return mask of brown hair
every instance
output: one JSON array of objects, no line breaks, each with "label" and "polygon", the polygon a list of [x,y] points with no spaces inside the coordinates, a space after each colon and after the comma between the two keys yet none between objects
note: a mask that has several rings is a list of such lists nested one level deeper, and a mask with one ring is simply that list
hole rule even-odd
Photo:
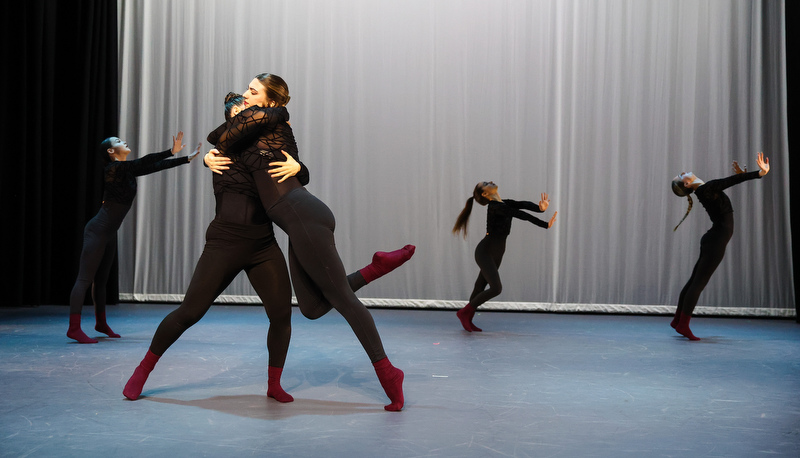
[{"label": "brown hair", "polygon": [[483,188],[482,183],[478,183],[473,190],[473,196],[467,199],[465,206],[460,213],[452,230],[452,234],[457,234],[462,231],[465,239],[467,235],[467,225],[473,206],[473,202],[477,201],[481,205],[487,205],[490,200],[483,196]]},{"label": "brown hair", "polygon": [[267,73],[262,73],[255,77],[262,84],[266,91],[266,96],[269,101],[274,101],[279,106],[286,106],[289,102],[290,98],[288,85],[286,83],[282,78],[276,75]]}]

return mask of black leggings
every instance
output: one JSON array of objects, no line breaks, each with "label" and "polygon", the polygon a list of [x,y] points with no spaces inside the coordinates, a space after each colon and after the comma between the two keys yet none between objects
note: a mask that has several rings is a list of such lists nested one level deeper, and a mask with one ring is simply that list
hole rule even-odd
[{"label": "black leggings", "polygon": [[129,207],[118,204],[109,204],[102,206],[97,215],[88,222],[84,229],[84,237],[77,279],[71,291],[70,298],[70,314],[80,314],[87,290],[91,287],[93,300],[96,314],[104,314],[106,305],[106,287],[117,248],[117,231]]},{"label": "black leggings", "polygon": [[334,242],[335,217],[328,207],[304,188],[296,188],[285,195],[267,212],[270,219],[289,235],[291,246],[290,261],[298,304],[303,314],[313,316],[319,313],[319,303],[321,299],[330,304],[345,318],[373,363],[386,357],[382,343],[373,319],[369,311],[356,297],[349,282]]},{"label": "black leggings", "polygon": [[[475,260],[481,270],[476,280],[473,291],[470,296],[469,304],[475,309],[489,300],[499,295],[502,291],[502,283],[498,272],[506,247],[506,236],[499,236],[487,235],[479,243],[475,251]],[[485,289],[488,284],[489,288]]]},{"label": "black leggings", "polygon": [[728,231],[721,231],[713,228],[701,237],[700,256],[694,267],[690,278],[680,293],[677,310],[685,315],[691,315],[698,301],[700,295],[706,286],[714,272],[723,259],[727,245],[732,235],[732,230]]},{"label": "black leggings", "polygon": [[280,368],[284,366],[291,334],[291,287],[283,254],[272,235],[272,229],[263,225],[241,225],[214,220],[208,227],[205,247],[196,267],[184,300],[179,307],[164,318],[158,327],[151,343],[150,351],[160,357],[181,335],[184,331],[199,321],[209,309],[212,303],[234,279],[238,273],[244,270],[256,292],[261,299],[270,322],[267,340],[270,366]]}]

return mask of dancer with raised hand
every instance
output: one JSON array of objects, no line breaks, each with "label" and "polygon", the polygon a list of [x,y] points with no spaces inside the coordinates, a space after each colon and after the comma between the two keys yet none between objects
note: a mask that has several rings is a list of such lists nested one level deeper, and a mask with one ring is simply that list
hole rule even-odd
[{"label": "dancer with raised hand", "polygon": [[[314,292],[342,314],[359,340],[374,366],[376,373],[391,403],[383,408],[389,411],[401,411],[404,405],[403,383],[404,373],[392,365],[387,356],[373,319],[369,311],[356,297],[348,280],[334,241],[335,219],[330,209],[295,180],[289,179],[282,182],[271,177],[265,172],[278,153],[283,150],[297,157],[298,151],[291,127],[288,123],[289,115],[285,107],[290,98],[286,82],[276,75],[261,74],[252,80],[244,96],[249,107],[237,117],[237,123],[221,135],[218,149],[225,153],[232,153],[235,149],[251,145],[253,135],[258,135],[255,148],[248,149],[236,158],[251,167],[261,201],[271,220],[288,234],[291,246],[290,263],[294,278],[300,278],[293,273],[299,268]],[[379,260],[382,268],[389,269],[406,261],[414,253],[410,247]],[[303,310],[305,301],[300,295],[295,284],[299,307]]]},{"label": "dancer with raised hand", "polygon": [[189,163],[199,152],[201,144],[188,156],[172,159],[168,159],[183,149],[183,132],[179,132],[173,139],[173,148],[157,153],[152,153],[135,160],[127,160],[131,151],[125,141],[117,137],[110,137],[101,142],[99,152],[104,163],[104,189],[102,206],[96,215],[86,224],[78,274],[70,295],[70,311],[68,337],[84,344],[97,343],[96,339],[88,337],[81,328],[81,313],[86,292],[91,286],[96,320],[95,330],[113,338],[121,337],[111,329],[106,320],[106,287],[110,271],[117,248],[117,232],[131,207],[137,191],[136,177],[148,174]]},{"label": "dancer with raised hand", "polygon": [[671,184],[672,191],[679,197],[686,197],[688,201],[688,208],[685,214],[674,230],[675,231],[689,214],[693,205],[691,194],[694,193],[705,209],[712,222],[712,227],[702,236],[700,246],[700,255],[694,267],[689,280],[680,293],[675,315],[670,325],[680,334],[692,341],[702,340],[693,334],[689,326],[691,317],[700,295],[706,286],[712,275],[723,259],[727,245],[733,235],[734,227],[733,209],[730,198],[722,191],[745,181],[764,177],[770,170],[769,160],[760,151],[757,156],[758,171],[748,172],[742,169],[736,161],[733,162],[734,175],[724,178],[704,182],[691,172],[684,172],[674,178]]},{"label": "dancer with raised hand", "polygon": [[475,259],[480,269],[479,274],[467,305],[457,312],[457,316],[464,329],[469,332],[479,332],[483,330],[474,325],[472,321],[478,307],[502,293],[502,284],[498,270],[505,252],[507,235],[509,235],[513,218],[525,220],[545,229],[551,228],[556,219],[557,212],[546,222],[527,213],[523,210],[541,213],[548,209],[550,201],[547,193],[542,193],[538,205],[531,202],[499,198],[497,185],[490,181],[477,183],[473,191],[473,196],[469,198],[458,217],[452,230],[453,234],[463,233],[465,239],[467,234],[467,227],[474,201],[487,207],[487,228],[486,235],[478,244],[475,251]]}]

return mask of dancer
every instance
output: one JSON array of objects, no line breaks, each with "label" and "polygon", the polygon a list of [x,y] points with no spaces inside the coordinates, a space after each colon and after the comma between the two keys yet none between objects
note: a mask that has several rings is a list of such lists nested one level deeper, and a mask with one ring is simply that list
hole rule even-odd
[{"label": "dancer", "polygon": [[126,160],[131,151],[126,142],[117,137],[109,137],[100,143],[100,155],[105,164],[104,171],[104,189],[102,205],[96,216],[87,223],[84,230],[84,238],[77,278],[70,295],[70,311],[68,337],[84,344],[97,343],[96,339],[88,337],[81,329],[81,312],[86,292],[91,285],[96,321],[95,330],[113,338],[121,337],[111,329],[106,320],[106,286],[117,247],[117,232],[130,208],[137,192],[136,177],[167,169],[189,163],[199,152],[201,144],[188,156],[175,159],[167,159],[183,149],[183,132],[178,132],[177,137],[173,136],[173,145],[171,149],[158,153],[152,153],[135,160]]},{"label": "dancer", "polygon": [[687,197],[688,208],[685,214],[674,230],[685,220],[693,206],[692,193],[696,194],[712,221],[712,226],[701,238],[699,258],[695,265],[690,278],[680,293],[675,315],[670,325],[680,334],[692,341],[701,340],[692,333],[689,327],[691,317],[700,295],[723,258],[727,245],[733,234],[734,227],[733,208],[730,199],[723,191],[727,188],[751,179],[761,178],[770,171],[769,159],[760,152],[756,155],[759,171],[749,173],[741,169],[737,161],[733,162],[734,175],[726,178],[713,180],[705,183],[690,172],[684,172],[673,179],[671,186],[674,193],[680,197]]},{"label": "dancer", "polygon": [[545,193],[541,193],[541,199],[538,205],[531,202],[501,199],[497,191],[499,187],[491,181],[478,183],[473,190],[473,196],[468,199],[452,230],[453,234],[463,233],[465,239],[467,234],[467,226],[474,200],[484,206],[488,205],[487,214],[487,230],[486,235],[477,246],[475,252],[475,259],[480,269],[479,274],[467,305],[458,311],[457,315],[464,329],[469,332],[479,332],[483,330],[473,324],[472,320],[478,307],[501,293],[502,285],[498,270],[505,251],[507,237],[510,233],[512,217],[528,221],[542,228],[549,229],[555,222],[557,213],[556,211],[547,223],[523,211],[527,210],[542,213],[549,207],[549,196]]},{"label": "dancer", "polygon": [[[269,217],[289,236],[291,249],[289,260],[299,306],[304,315],[312,317],[327,310],[315,306],[321,302],[328,303],[339,311],[351,327],[372,362],[382,386],[391,402],[383,408],[389,411],[401,411],[404,405],[402,385],[404,373],[392,365],[387,357],[373,319],[367,308],[356,297],[349,283],[335,245],[334,236],[335,219],[330,209],[295,180],[278,181],[264,173],[276,152],[284,150],[296,157],[298,151],[285,106],[290,100],[288,86],[279,76],[264,73],[253,79],[244,95],[248,108],[238,116],[231,127],[223,133],[217,146],[223,153],[230,153],[243,144],[249,145],[250,135],[259,134],[255,147],[244,151],[236,158],[251,168],[261,201]],[[378,257],[376,270],[392,269],[413,255],[413,247],[407,246],[400,250]],[[309,302],[312,297],[322,297],[322,301]],[[310,303],[315,304],[312,310],[307,309]],[[366,281],[371,281],[369,274],[364,276]]]}]

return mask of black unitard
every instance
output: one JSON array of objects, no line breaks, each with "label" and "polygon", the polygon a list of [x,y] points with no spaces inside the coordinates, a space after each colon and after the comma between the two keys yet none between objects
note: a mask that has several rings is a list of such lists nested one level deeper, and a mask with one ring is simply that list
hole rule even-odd
[{"label": "black unitard", "polygon": [[[291,335],[291,286],[283,254],[275,240],[272,224],[258,198],[250,171],[246,169],[241,161],[235,161],[221,174],[212,174],[216,204],[215,218],[210,224],[206,232],[206,243],[183,301],[179,307],[164,318],[156,331],[149,351],[160,356],[190,327],[202,318],[216,299],[241,271],[245,271],[251,284],[262,301],[270,323],[267,339],[270,366],[283,369]],[[304,184],[309,182],[308,169],[301,163],[301,171],[296,175]],[[220,133],[225,130],[219,128],[207,136],[210,143],[216,144]]]},{"label": "black unitard", "polygon": [[274,108],[249,108],[234,118],[234,125],[223,134],[218,145],[222,151],[228,152],[239,145],[248,145],[247,149],[239,155],[240,160],[250,168],[262,203],[270,219],[286,233],[290,240],[289,262],[299,307],[305,316],[316,317],[324,307],[319,307],[320,302],[330,304],[345,318],[373,363],[387,357],[373,319],[366,307],[358,300],[349,282],[334,242],[335,218],[329,208],[321,201],[310,193],[293,177],[281,183],[270,177],[268,171],[270,162],[283,159],[282,149],[297,159],[298,151],[292,130],[288,123],[289,115],[284,107]]},{"label": "black unitard", "polygon": [[469,302],[471,307],[476,308],[491,299],[499,295],[502,291],[502,285],[498,270],[505,251],[507,237],[510,233],[512,219],[516,218],[528,221],[540,227],[547,229],[548,223],[523,211],[523,209],[540,213],[544,211],[538,205],[531,202],[506,199],[501,202],[497,201],[489,201],[487,215],[487,231],[486,235],[477,246],[475,252],[475,259],[480,269],[480,273],[475,283]]},{"label": "black unitard", "polygon": [[701,237],[699,258],[695,265],[690,278],[680,293],[677,310],[685,315],[691,315],[696,305],[700,295],[723,258],[725,253],[726,247],[733,234],[734,229],[733,208],[730,200],[723,190],[732,186],[751,179],[760,178],[759,171],[736,174],[727,178],[712,180],[698,187],[694,192],[710,217],[713,226]]},{"label": "black unitard", "polygon": [[103,201],[100,211],[85,225],[84,238],[80,261],[79,273],[70,295],[70,314],[79,314],[88,288],[92,285],[92,296],[97,312],[104,312],[106,303],[106,285],[117,247],[117,232],[129,210],[136,195],[137,189],[136,177],[189,163],[188,157],[169,159],[172,155],[171,149],[158,153],[153,153],[134,160],[126,161],[114,161],[104,167],[104,188]]}]

